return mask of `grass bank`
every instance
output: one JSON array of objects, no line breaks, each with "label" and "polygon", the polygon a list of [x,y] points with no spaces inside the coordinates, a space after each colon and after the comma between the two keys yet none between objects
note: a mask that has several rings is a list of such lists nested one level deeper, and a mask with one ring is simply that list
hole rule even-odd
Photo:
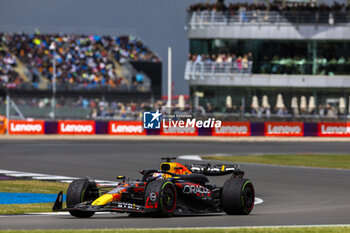
[{"label": "grass bank", "polygon": [[[62,190],[66,192],[69,184],[56,182],[37,181],[31,180],[5,180],[0,182],[0,192],[21,193],[40,193],[55,194]],[[51,212],[53,203],[39,203],[35,204],[0,204],[0,215],[11,214],[37,213],[40,212]]]},{"label": "grass bank", "polygon": [[270,228],[235,228],[219,229],[215,228],[201,229],[143,229],[112,229],[90,230],[85,229],[83,230],[16,230],[0,231],[0,233],[22,233],[26,232],[35,233],[42,233],[46,232],[51,233],[86,233],[84,232],[93,233],[131,233],[135,232],[146,233],[155,233],[153,232],[162,233],[209,233],[213,232],[218,233],[296,233],[294,232],[303,233],[346,233],[350,232],[350,227],[284,227],[276,228],[272,227]]},{"label": "grass bank", "polygon": [[203,159],[216,160],[226,161],[233,162],[258,163],[263,164],[280,165],[299,166],[312,167],[331,168],[346,169],[350,169],[350,154],[292,154],[274,155],[270,155],[258,155],[236,156],[202,156]]}]

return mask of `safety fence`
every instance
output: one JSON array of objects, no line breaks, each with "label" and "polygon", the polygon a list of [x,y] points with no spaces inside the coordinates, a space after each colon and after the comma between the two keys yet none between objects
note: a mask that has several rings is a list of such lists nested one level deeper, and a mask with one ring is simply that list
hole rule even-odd
[{"label": "safety fence", "polygon": [[222,76],[229,77],[241,76],[239,77],[247,76],[251,76],[252,70],[253,62],[248,60],[241,62],[220,62],[222,63],[214,62],[197,62],[187,61],[185,71],[185,79],[188,80],[192,79],[194,80],[197,78],[201,79],[208,78],[214,78]]},{"label": "safety fence", "polygon": [[35,120],[31,121],[15,120],[10,120],[8,123],[9,128],[8,133],[12,135],[15,134],[35,134],[40,135],[49,134],[72,135],[98,135],[102,134],[113,135],[151,135],[174,136],[224,136],[229,137],[268,136],[290,136],[297,137],[310,136],[333,137],[350,137],[350,123],[346,122],[322,122],[318,123],[298,122],[222,122],[221,127],[210,127],[206,128],[193,126],[189,127],[172,126],[168,125],[162,125],[160,129],[144,129],[143,122],[137,121],[57,121],[51,121]]},{"label": "safety fence", "polygon": [[299,24],[329,25],[340,24],[348,24],[350,21],[350,12],[340,12],[326,11],[322,12],[306,11],[295,11],[291,12],[281,11],[283,12],[275,11],[248,11],[244,10],[238,11],[228,11],[224,12],[216,11],[209,11],[206,10],[202,11],[189,12],[188,16],[188,26],[193,29],[208,27],[237,25],[270,25]]}]

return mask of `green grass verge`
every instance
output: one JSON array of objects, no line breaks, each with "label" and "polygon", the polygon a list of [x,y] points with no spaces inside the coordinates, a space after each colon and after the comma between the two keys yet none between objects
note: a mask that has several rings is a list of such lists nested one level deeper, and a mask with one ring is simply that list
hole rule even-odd
[{"label": "green grass verge", "polygon": [[209,233],[213,232],[218,233],[296,233],[294,232],[303,233],[347,233],[350,231],[350,227],[282,227],[280,228],[248,228],[214,229],[177,229],[112,229],[90,230],[36,230],[10,230],[0,231],[0,233],[21,233],[25,232],[36,233],[42,233],[46,232],[51,233],[81,233],[85,232],[94,233],[113,233],[111,232],[120,233],[129,233],[138,232],[147,233],[151,232],[167,233],[179,233],[177,232],[186,233]]},{"label": "green grass verge", "polygon": [[264,164],[280,165],[301,166],[312,167],[331,168],[346,169],[350,169],[350,154],[297,154],[293,155],[291,154],[289,155],[268,155],[234,156],[206,156],[202,157],[203,159],[216,160],[235,162],[257,163]]},{"label": "green grass verge", "polygon": [[[66,192],[69,184],[64,183],[52,182],[41,181],[27,180],[7,180],[5,181],[0,181],[0,192],[9,192],[32,193],[42,193],[55,194],[62,190],[62,191]],[[0,215],[9,214],[21,214],[28,213],[47,212],[51,212],[53,203],[40,203],[36,204],[4,204],[0,205]]]}]

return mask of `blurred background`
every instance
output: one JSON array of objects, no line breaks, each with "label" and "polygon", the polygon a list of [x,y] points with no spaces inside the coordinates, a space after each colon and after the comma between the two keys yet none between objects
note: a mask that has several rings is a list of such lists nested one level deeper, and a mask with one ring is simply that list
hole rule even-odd
[{"label": "blurred background", "polygon": [[232,1],[228,0],[176,1],[151,0],[109,1],[78,0],[73,6],[70,1],[18,0],[12,1],[2,0],[0,4],[0,115],[9,114],[10,119],[76,120],[142,120],[142,111],[157,110],[167,112],[168,47],[172,47],[171,113],[185,113],[204,118],[213,117],[227,121],[346,121],[349,115],[350,93],[350,9],[349,2],[289,0],[279,1]]}]

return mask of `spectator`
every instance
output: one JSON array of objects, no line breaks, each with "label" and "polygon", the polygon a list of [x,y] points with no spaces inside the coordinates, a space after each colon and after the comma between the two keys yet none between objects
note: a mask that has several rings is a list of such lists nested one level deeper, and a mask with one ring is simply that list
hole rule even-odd
[{"label": "spectator", "polygon": [[[115,65],[113,59],[117,61],[124,59],[124,61],[148,61],[159,62],[158,57],[153,53],[139,40],[135,37],[129,36],[113,37],[109,36],[87,35],[49,34],[42,34],[36,33],[31,35],[22,33],[23,34],[0,34],[0,42],[4,43],[10,50],[10,53],[3,57],[4,51],[0,51],[1,82],[12,83],[17,83],[22,80],[13,69],[9,70],[9,67],[15,66],[15,55],[25,64],[32,75],[32,82],[37,82],[40,75],[52,79],[53,77],[53,69],[52,62],[55,61],[56,65],[56,82],[58,87],[77,85],[81,88],[92,88],[101,87],[120,88],[125,85],[120,85],[120,80],[115,71]],[[56,47],[55,51],[50,49],[53,45]],[[5,69],[3,63],[7,64]]]}]

